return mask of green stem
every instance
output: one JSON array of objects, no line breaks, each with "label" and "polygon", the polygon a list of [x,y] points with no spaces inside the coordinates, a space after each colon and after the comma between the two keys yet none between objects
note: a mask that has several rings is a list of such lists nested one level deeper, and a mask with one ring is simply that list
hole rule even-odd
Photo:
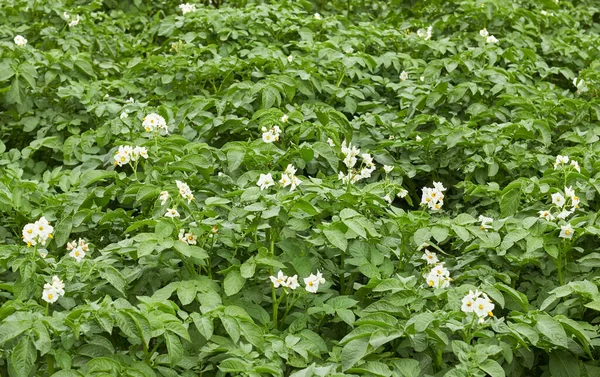
[{"label": "green stem", "polygon": [[46,358],[47,366],[48,376],[52,376],[55,373],[54,360],[53,356],[49,354],[46,354]]},{"label": "green stem", "polygon": [[345,252],[346,251],[342,250],[340,256],[340,295],[344,294],[346,290],[345,271]]}]

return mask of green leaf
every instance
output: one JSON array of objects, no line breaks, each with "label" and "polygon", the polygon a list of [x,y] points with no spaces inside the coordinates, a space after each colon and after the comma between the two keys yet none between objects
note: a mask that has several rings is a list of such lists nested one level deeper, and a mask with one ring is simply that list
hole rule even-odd
[{"label": "green leaf", "polygon": [[32,341],[27,337],[22,337],[17,345],[11,353],[9,365],[11,370],[14,371],[11,377],[29,377],[33,370],[34,364],[37,358],[37,352]]},{"label": "green leaf", "polygon": [[366,355],[368,344],[368,339],[364,338],[360,338],[358,339],[354,339],[345,344],[342,349],[341,356],[342,371],[344,372],[351,368]]},{"label": "green leaf", "polygon": [[331,244],[343,251],[347,250],[348,243],[344,233],[336,227],[328,227],[323,230],[324,235]]},{"label": "green leaf", "polygon": [[514,215],[517,211],[520,204],[521,191],[520,187],[514,187],[502,195],[500,201],[500,208],[502,217],[506,217]]},{"label": "green leaf", "polygon": [[537,315],[535,328],[537,329],[539,333],[545,336],[552,344],[566,348],[567,348],[568,344],[568,338],[564,329],[562,325],[551,317],[544,314]]},{"label": "green leaf", "polygon": [[4,344],[10,340],[18,336],[27,330],[31,327],[31,323],[28,321],[3,321],[3,323],[0,327],[0,344]]},{"label": "green leaf", "polygon": [[167,331],[163,333],[168,352],[169,362],[172,366],[176,365],[180,361],[183,359],[184,353],[183,347],[181,342],[178,336],[171,332]]},{"label": "green leaf", "polygon": [[550,353],[549,367],[550,373],[552,377],[581,377],[581,372],[578,360],[571,354],[567,352],[559,350],[555,350]]},{"label": "green leaf", "polygon": [[479,365],[480,369],[487,373],[492,377],[505,377],[505,372],[501,365],[496,362],[496,361],[489,359],[488,359]]},{"label": "green leaf", "polygon": [[227,296],[231,296],[239,292],[244,285],[247,280],[243,277],[238,269],[232,269],[227,275],[224,280],[224,291]]}]

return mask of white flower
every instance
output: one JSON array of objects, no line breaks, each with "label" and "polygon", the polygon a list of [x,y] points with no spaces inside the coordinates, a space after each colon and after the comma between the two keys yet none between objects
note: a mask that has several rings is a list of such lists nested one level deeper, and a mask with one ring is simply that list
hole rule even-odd
[{"label": "white flower", "polygon": [[[282,271],[280,269],[277,276],[271,276],[269,277],[275,288],[277,288],[280,286],[287,287],[288,285],[288,277],[284,275]],[[297,282],[297,275],[296,277],[296,284]]]},{"label": "white flower", "polygon": [[[262,129],[263,132],[262,137],[263,141],[267,143],[272,143],[279,140],[279,137],[281,133],[281,129],[277,126],[273,126],[272,128],[268,130],[264,127]],[[282,120],[283,122],[283,117]]]},{"label": "white flower", "polygon": [[285,123],[287,123],[289,119],[289,116],[286,114],[285,114],[281,117],[281,121]]},{"label": "white flower", "polygon": [[355,156],[347,155],[344,159],[343,161],[345,165],[349,168],[352,168],[357,163],[357,159]]},{"label": "white flower", "polygon": [[484,293],[482,296],[476,299],[473,304],[473,312],[481,319],[487,316],[493,316],[492,310],[493,310],[495,306]]},{"label": "white flower", "polygon": [[408,79],[409,76],[407,72],[403,70],[400,75],[399,77],[402,82]]},{"label": "white flower", "polygon": [[119,146],[118,149],[115,154],[114,159],[114,164],[120,166],[122,166],[129,163],[131,160],[133,149],[131,146]]},{"label": "white flower", "polygon": [[422,139],[418,134],[415,139],[417,142],[421,142],[422,140]]},{"label": "white flower", "polygon": [[551,221],[555,219],[555,217],[547,210],[543,210],[539,211],[539,216],[540,218],[544,218],[549,221]]},{"label": "white flower", "polygon": [[70,252],[69,255],[70,256],[76,259],[77,262],[81,262],[85,256],[85,251],[84,251],[79,247],[77,247]]},{"label": "white flower", "polygon": [[27,43],[28,42],[27,39],[20,35],[17,35],[14,39],[14,43],[20,47],[24,47]]},{"label": "white flower", "polygon": [[321,272],[318,269],[317,271],[316,278],[317,278],[320,284],[324,284],[326,281],[323,276]]},{"label": "white flower", "polygon": [[176,179],[176,184],[179,190],[180,195],[186,199],[188,200],[188,205],[193,199],[194,201],[194,196],[189,186],[184,182],[177,180]]},{"label": "white flower", "polygon": [[28,247],[38,244],[45,245],[47,240],[53,238],[52,233],[54,229],[50,224],[45,218],[46,217],[41,217],[40,219],[33,223],[26,224],[23,229],[22,234],[23,241],[27,244]]},{"label": "white flower", "polygon": [[282,176],[281,180],[278,182],[284,187],[286,187],[291,184],[291,180],[289,176],[288,175],[284,173]]},{"label": "white flower", "polygon": [[291,184],[290,192],[294,191],[302,182],[301,180],[296,177],[298,176],[293,175],[292,177],[291,175],[292,186]]},{"label": "white flower", "polygon": [[327,142],[330,147],[334,147],[336,146],[332,139],[330,137],[329,139],[328,137]]},{"label": "white flower", "polygon": [[420,76],[420,81],[423,82],[425,81],[425,77],[424,76]]},{"label": "white flower", "polygon": [[443,265],[443,263],[439,263],[430,271],[426,278],[427,283],[430,287],[437,288],[445,288],[449,287],[450,283],[450,275],[449,271]]},{"label": "white flower", "polygon": [[197,236],[192,233],[192,232],[185,233],[185,229],[180,229],[179,236],[178,234],[179,241],[183,242],[190,245],[196,245],[197,241]]},{"label": "white flower", "polygon": [[559,219],[565,219],[569,216],[575,211],[573,210],[563,210],[555,216]]},{"label": "white flower", "polygon": [[488,37],[489,33],[486,29],[487,28],[483,28],[479,33],[481,37]]},{"label": "white flower", "polygon": [[142,125],[146,132],[159,133],[163,135],[168,134],[168,127],[164,118],[156,113],[152,113],[144,117]]},{"label": "white flower", "polygon": [[288,164],[284,172],[285,174],[290,175],[290,176],[295,174],[297,170],[292,164]]},{"label": "white flower", "polygon": [[552,204],[554,204],[558,206],[560,208],[564,207],[565,203],[565,199],[562,195],[561,193],[555,193],[551,195],[552,199]]},{"label": "white flower", "polygon": [[168,192],[166,191],[161,191],[160,195],[159,197],[161,201],[161,205],[165,205],[170,196]]},{"label": "white flower", "polygon": [[123,112],[119,115],[121,116],[119,116],[121,120],[123,120],[127,118],[128,118],[129,114],[128,116],[128,112],[127,110],[123,110]]},{"label": "white flower", "polygon": [[447,189],[439,182],[434,182],[434,188],[423,187],[422,194],[421,205],[427,205],[429,209],[434,210],[439,210],[443,205],[444,194],[442,193]]},{"label": "white flower", "polygon": [[69,15],[67,12],[63,12],[63,18],[68,19],[69,19],[70,16]]},{"label": "white flower", "polygon": [[575,193],[573,189],[572,190],[572,186],[568,187],[565,186],[564,190],[565,192],[565,196],[570,197],[576,196],[575,195]]},{"label": "white flower", "polygon": [[426,29],[418,29],[417,34],[417,35],[425,40],[427,40],[431,39],[432,33],[432,27],[431,25]]},{"label": "white flower", "polygon": [[288,276],[287,281],[286,283],[288,288],[294,290],[299,287],[298,279],[298,275],[293,275],[295,276],[289,277]]},{"label": "white flower", "polygon": [[80,16],[78,14],[75,19],[71,20],[68,25],[70,27],[72,27],[77,26],[80,20]]},{"label": "white flower", "polygon": [[555,171],[557,169],[559,165],[566,164],[569,162],[569,157],[567,156],[563,156],[559,155],[556,157],[556,161],[554,163],[554,167]]},{"label": "white flower", "polygon": [[438,256],[437,258],[436,253],[431,252],[425,248],[424,253],[421,258],[422,259],[426,261],[428,265],[436,265],[439,261]]},{"label": "white flower", "polygon": [[270,172],[267,174],[260,174],[259,180],[257,182],[257,186],[259,186],[261,190],[263,190],[269,187],[274,185],[275,183]]},{"label": "white flower", "polygon": [[387,202],[389,203],[387,204],[392,204],[393,200],[390,196],[391,195],[387,194],[382,198]]},{"label": "white flower", "polygon": [[398,197],[401,198],[405,198],[408,193],[408,191],[404,189],[401,189],[397,194]]},{"label": "white flower", "polygon": [[466,313],[469,313],[474,311],[474,304],[475,300],[479,297],[480,293],[477,290],[474,292],[470,290],[469,292],[462,300],[461,310]]},{"label": "white flower", "polygon": [[434,180],[433,184],[434,188],[438,191],[441,192],[446,191],[446,189],[441,182],[435,182]]},{"label": "white flower", "polygon": [[182,13],[183,14],[184,14],[197,11],[196,10],[196,8],[195,4],[185,3],[187,4],[180,4],[179,7]]},{"label": "white flower", "polygon": [[480,214],[478,221],[482,222],[481,223],[480,228],[482,230],[488,231],[486,230],[492,228],[492,226],[490,225],[493,221],[493,218],[488,217],[481,215]]},{"label": "white flower", "polygon": [[53,303],[57,301],[60,296],[50,284],[46,284],[45,283],[43,292],[42,297],[43,300],[49,303]]},{"label": "white flower", "polygon": [[290,54],[287,58],[288,62],[289,62],[291,63],[294,59],[293,55]]},{"label": "white flower", "polygon": [[559,237],[563,238],[567,238],[571,239],[574,233],[574,230],[570,223],[564,226],[561,226],[561,231],[559,235]]},{"label": "white flower", "polygon": [[321,15],[319,13],[315,13],[314,16],[315,19],[320,20],[322,19]]},{"label": "white flower", "polygon": [[306,291],[310,292],[311,293],[316,293],[320,284],[320,280],[316,275],[312,274],[307,278],[304,278],[305,287]]},{"label": "white flower", "polygon": [[385,165],[384,164],[383,169],[386,173],[387,174],[388,174],[392,171],[394,167],[393,166]]},{"label": "white flower", "polygon": [[134,101],[133,97],[130,97],[127,101],[127,103],[133,104],[134,102]]},{"label": "white flower", "polygon": [[61,296],[65,294],[64,288],[65,286],[62,280],[59,279],[58,276],[53,276],[52,279],[52,288]]},{"label": "white flower", "polygon": [[137,146],[135,147],[134,147],[131,154],[131,159],[134,161],[136,161],[140,158],[138,157],[143,157],[144,159],[148,159],[148,153],[146,148],[145,147],[141,147]]},{"label": "white flower", "polygon": [[581,172],[580,167],[577,161],[573,160],[572,159],[570,164],[574,167],[576,171],[580,173]]},{"label": "white flower", "polygon": [[587,87],[585,82],[583,79],[579,79],[575,78],[574,77],[573,84],[578,90],[578,92],[582,92],[587,91]]},{"label": "white flower", "polygon": [[498,42],[498,40],[495,36],[491,35],[487,37],[486,41],[487,43],[491,43],[493,44]]},{"label": "white flower", "polygon": [[395,136],[393,135],[389,135],[388,139],[391,140],[395,140]]},{"label": "white flower", "polygon": [[165,215],[165,217],[175,218],[175,217],[179,218],[180,216],[179,212],[174,208],[170,209],[167,209],[167,211]]}]

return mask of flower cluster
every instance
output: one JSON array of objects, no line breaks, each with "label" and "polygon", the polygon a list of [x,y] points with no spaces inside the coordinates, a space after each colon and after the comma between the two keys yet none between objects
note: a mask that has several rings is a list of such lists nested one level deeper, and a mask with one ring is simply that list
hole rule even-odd
[{"label": "flower cluster", "polygon": [[[263,141],[267,143],[272,143],[276,141],[279,141],[279,137],[282,131],[281,130],[278,126],[274,126],[267,130],[267,128],[262,126],[261,131],[263,132],[262,137]],[[282,120],[283,122],[283,117]]]},{"label": "flower cluster", "polygon": [[493,222],[493,218],[488,217],[481,215],[480,214],[478,221],[480,221],[481,222],[480,227],[481,230],[488,231],[486,230],[492,228],[491,223]]},{"label": "flower cluster", "polygon": [[120,167],[124,165],[129,163],[138,161],[141,156],[145,159],[148,159],[148,153],[146,148],[137,146],[133,147],[129,146],[119,146],[118,150],[115,153],[114,160],[114,164],[120,166]]},{"label": "flower cluster", "polygon": [[294,191],[302,182],[295,174],[297,169],[291,164],[289,164],[283,174],[282,172],[282,177],[279,183],[281,183],[283,187],[288,187],[286,186],[291,185],[290,190],[290,192]]},{"label": "flower cluster", "polygon": [[486,38],[486,42],[489,43],[497,43],[498,41],[498,40],[495,36],[491,35],[489,35],[489,32],[485,29],[487,28],[484,28],[479,32],[480,36]]},{"label": "flower cluster", "polygon": [[183,242],[189,245],[196,245],[197,241],[197,236],[192,233],[191,231],[187,233],[186,233],[184,229],[180,229],[178,239],[179,237],[179,241]]},{"label": "flower cluster", "polygon": [[[178,180],[176,180],[176,184],[179,190],[180,195],[186,199],[188,200],[188,205],[193,199],[194,201],[194,196],[189,186],[184,182],[182,182]],[[162,201],[162,197],[161,195],[161,199]]]},{"label": "flower cluster", "polygon": [[493,303],[485,293],[476,290],[475,292],[471,291],[462,299],[462,303],[461,310],[465,313],[469,313],[473,312],[479,319],[479,323],[483,323],[487,317],[493,317],[493,311],[495,306]]},{"label": "flower cluster", "polygon": [[443,193],[446,189],[441,182],[433,182],[434,188],[423,187],[422,194],[421,205],[427,205],[429,209],[434,210],[439,210],[443,205],[444,194]]},{"label": "flower cluster", "polygon": [[269,277],[275,288],[277,288],[281,286],[284,287],[294,290],[298,287],[299,287],[298,279],[298,275],[291,276],[289,277],[284,275],[282,271],[280,270],[277,275],[278,276],[271,276]]},{"label": "flower cluster", "polygon": [[179,7],[182,13],[183,14],[184,14],[197,11],[196,10],[196,8],[195,4],[187,3],[183,4],[180,4]]},{"label": "flower cluster", "polygon": [[71,20],[68,24],[69,27],[72,27],[77,26],[80,20],[80,16],[78,15],[77,14],[75,18],[71,18],[70,16],[67,12],[63,12],[63,17],[67,20],[71,19]]},{"label": "flower cluster", "polygon": [[34,223],[29,223],[25,225],[22,232],[22,236],[23,240],[27,245],[28,247],[39,244],[45,245],[47,240],[53,238],[52,233],[54,229],[50,224],[45,218],[46,217],[42,217]]},{"label": "flower cluster", "polygon": [[425,40],[430,40],[432,36],[432,27],[431,25],[426,29],[418,29],[417,34],[419,37],[424,39]]},{"label": "flower cluster", "polygon": [[143,118],[143,122],[142,125],[146,132],[160,133],[160,134],[164,135],[168,134],[168,128],[165,119],[161,116],[155,113],[152,113]]},{"label": "flower cluster", "polygon": [[573,160],[568,159],[570,157],[566,156],[557,155],[556,159],[553,165],[555,170],[566,167],[570,160],[570,167],[571,165],[576,171],[580,173],[581,172],[580,167],[577,161]]},{"label": "flower cluster", "polygon": [[68,243],[66,247],[67,251],[70,251],[69,256],[75,258],[77,262],[81,262],[85,256],[87,251],[89,251],[89,245],[83,238],[79,238],[78,242],[74,240]]},{"label": "flower cluster", "polygon": [[52,276],[52,283],[46,283],[44,286],[42,297],[43,300],[49,303],[53,303],[57,301],[61,297],[59,296],[64,296],[65,292],[64,290],[65,284],[56,276]]},{"label": "flower cluster", "polygon": [[[575,210],[579,208],[580,199],[575,193],[572,187],[565,187],[565,196],[563,196],[559,191],[551,195],[552,199],[552,204],[556,206],[560,212],[554,215],[548,210],[543,210],[539,211],[539,217],[551,221],[556,218],[561,219],[565,219],[572,214]],[[567,199],[564,197],[566,196],[570,202],[570,209],[567,208]]]},{"label": "flower cluster", "polygon": [[354,168],[358,160],[356,156],[360,155],[360,150],[345,140],[341,143],[341,151],[344,156],[343,162],[347,166],[348,170],[347,175],[340,171],[337,178],[344,183],[355,183],[362,179],[369,178],[375,169],[375,165],[372,156],[368,153],[361,154],[362,162],[360,169],[356,169]]},{"label": "flower cluster", "polygon": [[[298,279],[298,275],[291,276],[289,277],[284,275],[281,269],[276,276],[271,276],[269,277],[275,288],[282,286],[294,290],[299,286]],[[324,284],[326,281],[319,270],[316,274],[312,274],[308,277],[303,279],[305,284],[305,290],[311,293],[316,293],[318,289],[320,284]]]},{"label": "flower cluster", "polygon": [[427,285],[433,288],[445,288],[449,287],[451,279],[450,277],[450,273],[448,269],[444,267],[444,262],[440,263],[437,263],[431,270],[426,277]]},{"label": "flower cluster", "polygon": [[14,43],[20,47],[24,47],[27,43],[28,42],[27,39],[20,35],[17,35],[14,39]]}]

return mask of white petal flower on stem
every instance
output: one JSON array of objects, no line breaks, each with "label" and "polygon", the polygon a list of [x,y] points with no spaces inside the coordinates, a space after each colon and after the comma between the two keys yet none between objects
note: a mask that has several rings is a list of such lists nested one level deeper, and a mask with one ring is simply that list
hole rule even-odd
[{"label": "white petal flower on stem", "polygon": [[539,216],[540,218],[544,218],[549,221],[551,221],[555,219],[555,217],[549,212],[551,211],[546,210],[543,210],[539,211]]},{"label": "white petal flower on stem", "polygon": [[330,147],[334,147],[336,146],[332,139],[330,137],[329,139],[328,137],[327,142]]},{"label": "white petal flower on stem", "polygon": [[286,174],[290,176],[295,175],[295,174],[297,170],[292,164],[288,164],[284,172],[284,174]]},{"label": "white petal flower on stem", "polygon": [[292,186],[291,184],[290,192],[294,191],[302,182],[297,176],[293,175],[292,177],[291,175]]},{"label": "white petal flower on stem", "polygon": [[397,194],[398,197],[401,198],[405,198],[408,193],[408,191],[404,189],[401,189]]},{"label": "white petal flower on stem", "polygon": [[317,274],[315,275],[320,284],[324,284],[326,281],[322,274],[319,270],[317,270]]},{"label": "white petal flower on stem", "polygon": [[288,287],[288,277],[284,275],[282,271],[280,270],[277,275],[278,276],[271,276],[269,277],[275,288],[277,288],[280,286]]},{"label": "white petal flower on stem", "polygon": [[69,256],[74,257],[77,262],[81,262],[84,258],[86,254],[85,255],[85,251],[82,248],[78,246],[69,253]]},{"label": "white petal flower on stem", "polygon": [[293,55],[290,54],[287,58],[288,62],[289,62],[291,63],[294,59]]},{"label": "white petal flower on stem", "polygon": [[560,208],[564,207],[566,201],[565,200],[565,199],[561,193],[555,193],[551,195],[552,199],[552,204],[554,204]]},{"label": "white petal flower on stem", "polygon": [[168,192],[166,191],[161,191],[160,195],[159,196],[160,202],[161,200],[161,205],[165,205],[170,196]]},{"label": "white petal flower on stem", "polygon": [[286,114],[284,114],[281,119],[281,120],[283,123],[287,123],[289,119],[289,116]]},{"label": "white petal flower on stem", "polygon": [[426,279],[428,285],[433,288],[445,288],[449,287],[450,283],[450,274],[449,270],[444,267],[442,262],[434,266],[427,276]]},{"label": "white petal flower on stem", "polygon": [[436,253],[430,251],[426,249],[425,248],[423,256],[420,258],[426,261],[428,265],[436,265],[439,261],[438,257],[437,257]]},{"label": "white petal flower on stem", "polygon": [[180,195],[183,197],[188,200],[188,205],[193,199],[194,201],[194,196],[190,188],[187,184],[187,183],[177,180],[176,179],[176,184],[179,190]]},{"label": "white petal flower on stem", "polygon": [[491,35],[487,37],[486,42],[492,44],[494,44],[498,42],[498,40],[495,36]]},{"label": "white petal flower on stem", "polygon": [[164,135],[168,134],[168,127],[164,118],[156,113],[152,113],[144,117],[142,125],[146,132],[157,133]]},{"label": "white petal flower on stem", "polygon": [[294,290],[299,287],[298,279],[298,275],[293,275],[295,276],[289,277],[287,279],[287,287],[293,290]]},{"label": "white petal flower on stem", "polygon": [[577,161],[573,160],[572,159],[570,165],[574,167],[576,171],[580,173],[581,172],[580,167]]},{"label": "white petal flower on stem", "polygon": [[558,167],[563,165],[569,163],[569,157],[567,156],[557,155],[556,159],[553,165],[555,165],[554,166],[555,171]]},{"label": "white petal flower on stem", "polygon": [[402,71],[399,77],[402,82],[408,79],[409,76],[407,72],[406,71]]},{"label": "white petal flower on stem", "polygon": [[315,13],[314,16],[315,19],[320,20],[322,19],[321,15],[319,13]]},{"label": "white petal flower on stem", "polygon": [[80,16],[78,14],[75,19],[73,19],[69,22],[68,26],[71,27],[77,26],[80,20]]},{"label": "white petal flower on stem", "polygon": [[469,291],[469,292],[462,300],[461,310],[465,313],[469,313],[474,311],[474,303],[475,301],[478,297],[477,290],[475,294],[473,291]]},{"label": "white petal flower on stem", "polygon": [[473,310],[476,315],[480,318],[484,318],[487,316],[493,316],[492,310],[494,309],[494,304],[490,302],[489,298],[485,296],[481,296],[474,301],[474,306]]},{"label": "white petal flower on stem", "polygon": [[312,274],[308,277],[303,279],[305,284],[305,290],[311,293],[316,293],[318,289],[320,282],[318,278],[313,274]]},{"label": "white petal flower on stem", "polygon": [[52,288],[61,296],[65,294],[64,287],[65,289],[65,285],[62,280],[59,279],[56,275],[52,277]]},{"label": "white petal flower on stem", "polygon": [[489,33],[486,28],[483,28],[479,33],[481,37],[488,37]]},{"label": "white petal flower on stem", "polygon": [[287,174],[283,173],[282,176],[281,180],[278,182],[284,187],[288,187],[286,186],[291,185],[292,182],[290,178]]},{"label": "white petal flower on stem", "polygon": [[14,39],[14,43],[20,47],[24,47],[27,43],[28,42],[27,39],[20,35],[17,35]]},{"label": "white petal flower on stem", "polygon": [[555,216],[557,217],[555,218],[561,219],[565,219],[569,216],[575,211],[573,210],[563,210]]},{"label": "white petal flower on stem", "polygon": [[478,221],[482,222],[481,223],[480,228],[482,230],[486,230],[492,228],[492,226],[490,225],[493,221],[493,218],[488,217],[481,215],[480,214]]},{"label": "white petal flower on stem", "polygon": [[275,185],[275,183],[270,172],[269,174],[260,174],[259,180],[257,182],[257,186],[259,186],[261,190],[263,190],[271,186]]},{"label": "white petal flower on stem", "polygon": [[195,4],[187,3],[183,4],[180,4],[179,7],[181,11],[184,15],[188,13],[195,12],[196,10],[196,8]]},{"label": "white petal flower on stem", "polygon": [[175,218],[175,217],[179,218],[180,216],[179,212],[174,208],[170,209],[167,209],[167,211],[165,215],[165,217]]},{"label": "white petal flower on stem", "polygon": [[387,174],[389,174],[394,168],[393,166],[385,165],[384,164],[383,169],[386,173]]},{"label": "white petal flower on stem", "polygon": [[392,204],[393,201],[389,194],[386,194],[383,198],[387,203],[388,201],[388,204]]},{"label": "white petal flower on stem", "polygon": [[561,226],[561,231],[559,237],[571,239],[573,237],[574,231],[573,226],[572,228],[571,224],[568,224],[564,226]]},{"label": "white petal flower on stem", "polygon": [[49,303],[53,303],[57,301],[60,296],[53,287],[49,284],[45,284],[44,289],[42,295],[42,299],[47,302]]}]

